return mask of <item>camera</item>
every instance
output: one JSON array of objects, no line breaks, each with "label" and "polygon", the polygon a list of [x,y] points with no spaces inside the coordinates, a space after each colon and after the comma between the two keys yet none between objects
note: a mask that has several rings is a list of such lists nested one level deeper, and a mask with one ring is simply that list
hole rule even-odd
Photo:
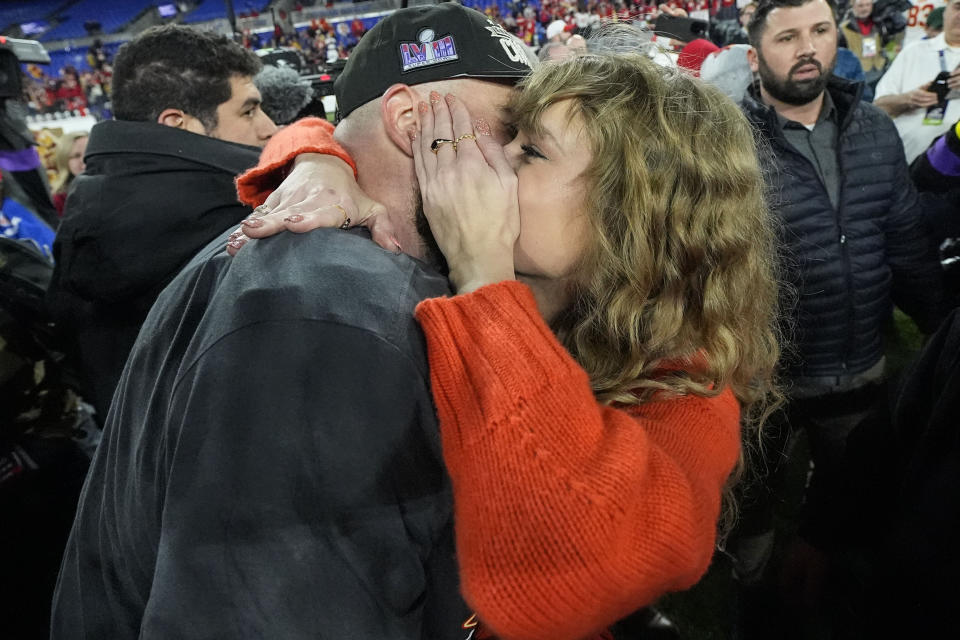
[{"label": "camera", "polygon": [[946,102],[947,95],[949,94],[950,90],[947,84],[951,73],[947,71],[941,71],[931,83],[928,87],[928,90],[936,94],[938,98],[938,102],[942,103]]},{"label": "camera", "polygon": [[49,64],[51,60],[49,55],[42,45],[37,41],[12,38],[0,36],[0,99],[7,98],[20,98],[22,89],[20,63],[32,63]]}]

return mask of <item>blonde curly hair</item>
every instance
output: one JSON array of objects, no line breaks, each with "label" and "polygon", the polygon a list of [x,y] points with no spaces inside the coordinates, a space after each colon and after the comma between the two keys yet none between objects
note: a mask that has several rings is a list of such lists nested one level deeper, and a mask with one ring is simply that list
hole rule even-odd
[{"label": "blonde curly hair", "polygon": [[[759,436],[759,425],[782,400],[773,376],[779,355],[777,255],[773,220],[765,200],[765,185],[755,135],[740,109],[718,90],[678,70],[658,66],[642,53],[593,53],[542,66],[530,74],[507,108],[519,129],[537,132],[544,112],[553,104],[569,100],[568,118],[580,117],[594,153],[585,174],[586,204],[593,232],[574,281],[571,306],[552,323],[561,341],[589,375],[595,395],[603,403],[637,404],[666,393],[712,396],[729,386],[742,405],[745,442]],[[725,523],[730,524],[735,508],[729,490],[725,498]]]}]

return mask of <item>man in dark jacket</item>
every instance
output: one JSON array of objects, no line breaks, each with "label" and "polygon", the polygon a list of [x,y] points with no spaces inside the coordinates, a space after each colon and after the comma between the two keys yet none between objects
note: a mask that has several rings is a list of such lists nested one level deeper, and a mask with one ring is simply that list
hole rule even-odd
[{"label": "man in dark jacket", "polygon": [[115,119],[94,126],[86,152],[86,172],[75,180],[54,246],[56,268],[47,299],[78,369],[83,395],[95,408],[101,425],[131,346],[155,298],[195,253],[226,228],[237,225],[251,210],[237,201],[233,178],[257,163],[261,148],[275,131],[275,126],[259,108],[260,95],[252,81],[261,66],[256,56],[224,37],[174,25],[150,29],[120,49],[115,60],[113,90]]},{"label": "man in dark jacket", "polygon": [[[782,369],[789,399],[784,422],[791,430],[804,429],[809,439],[820,487],[828,487],[831,474],[843,452],[847,435],[881,392],[885,364],[881,333],[884,323],[890,318],[893,302],[913,317],[923,332],[932,334],[942,316],[942,278],[933,244],[926,235],[898,136],[888,116],[859,100],[862,86],[831,77],[837,50],[837,28],[832,0],[767,0],[760,2],[749,29],[752,48],[748,56],[752,68],[760,77],[759,90],[744,99],[743,109],[771,148],[777,162],[771,174],[773,205],[782,222],[785,276],[796,292],[787,310],[791,321],[787,337],[792,343]],[[744,561],[746,575],[763,567],[754,557],[754,562]],[[782,448],[775,444],[767,449],[778,453]]]},{"label": "man in dark jacket", "polygon": [[960,304],[960,129],[955,122],[946,133],[937,140],[911,164],[911,174],[922,199],[927,225],[940,249],[941,259],[945,274],[948,307],[954,307]]},{"label": "man in dark jacket", "polygon": [[[384,204],[407,255],[381,249],[358,230],[284,234],[258,243],[231,259],[225,254],[226,233],[209,245],[164,289],[146,320],[124,370],[81,499],[53,601],[53,638],[319,638],[415,640],[462,640],[473,635],[468,608],[460,596],[453,540],[453,508],[430,391],[424,339],[412,311],[419,300],[449,293],[447,281],[432,262],[414,221],[415,172],[407,129],[419,104],[439,90],[451,91],[496,128],[495,140],[504,141],[498,110],[530,67],[518,40],[479,13],[451,2],[396,11],[365,34],[335,85],[342,120],[335,134],[359,167],[359,187]],[[269,159],[298,133],[294,127],[281,132],[267,150]]]},{"label": "man in dark jacket", "polygon": [[955,547],[960,533],[960,439],[957,434],[957,416],[960,411],[960,311],[954,310],[924,346],[917,359],[906,369],[887,401],[876,407],[850,435],[837,488],[815,507],[806,536],[831,554],[836,582],[846,593],[838,608],[850,637],[939,637],[944,629],[955,628],[956,577],[960,571],[960,556]]}]

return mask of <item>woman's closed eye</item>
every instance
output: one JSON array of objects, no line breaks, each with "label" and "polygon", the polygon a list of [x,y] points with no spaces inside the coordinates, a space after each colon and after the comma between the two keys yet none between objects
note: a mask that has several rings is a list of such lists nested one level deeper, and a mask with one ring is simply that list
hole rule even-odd
[{"label": "woman's closed eye", "polygon": [[535,146],[528,144],[521,144],[520,147],[523,152],[524,156],[529,159],[547,159]]}]

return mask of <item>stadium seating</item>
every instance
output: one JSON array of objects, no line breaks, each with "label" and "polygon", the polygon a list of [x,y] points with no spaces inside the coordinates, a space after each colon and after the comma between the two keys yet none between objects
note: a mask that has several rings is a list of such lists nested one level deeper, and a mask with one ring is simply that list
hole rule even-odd
[{"label": "stadium seating", "polygon": [[[489,6],[493,5],[497,5],[501,16],[505,16],[509,13],[514,13],[514,6],[519,3],[509,0],[462,0],[461,4],[467,7],[473,8],[482,12]],[[541,3],[537,0],[525,0],[525,2],[518,4],[524,4],[529,5],[535,9],[539,9]]]},{"label": "stadium seating", "polygon": [[49,41],[84,37],[88,35],[83,23],[89,21],[95,21],[100,23],[103,33],[113,33],[123,27],[148,7],[158,4],[157,0],[127,0],[108,2],[101,0],[80,0],[67,8],[60,14],[64,21],[40,37],[40,41]]},{"label": "stadium seating", "polygon": [[[67,66],[72,66],[82,73],[91,70],[86,57],[88,49],[87,47],[76,47],[69,49],[64,49],[53,51],[48,51],[51,59],[50,65],[44,65],[44,70],[50,75],[56,76],[61,69]],[[114,42],[103,45],[106,51],[109,59],[112,59],[118,48],[123,44],[120,42]]]},{"label": "stadium seating", "polygon": [[64,0],[42,0],[38,1],[17,1],[0,3],[0,29],[5,30],[14,25],[45,20],[60,7],[65,4]]},{"label": "stadium seating", "polygon": [[[189,24],[219,19],[227,17],[226,4],[221,0],[203,0],[199,6],[184,17],[183,22]],[[271,3],[267,0],[259,0],[255,1],[243,0],[234,0],[234,9],[237,14],[244,13],[254,10],[261,12]]]}]

